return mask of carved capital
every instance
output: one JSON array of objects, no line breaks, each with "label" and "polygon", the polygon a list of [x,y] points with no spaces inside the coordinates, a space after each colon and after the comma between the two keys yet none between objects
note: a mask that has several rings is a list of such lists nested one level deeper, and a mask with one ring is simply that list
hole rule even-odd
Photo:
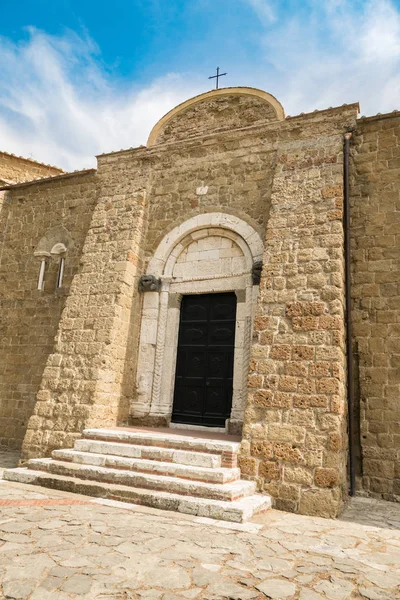
[{"label": "carved capital", "polygon": [[157,278],[153,275],[141,275],[139,282],[139,287],[138,285],[139,292],[156,292],[160,291],[161,284],[161,280]]},{"label": "carved capital", "polygon": [[252,272],[252,281],[253,285],[259,285],[261,277],[262,267],[263,265],[262,260],[258,260],[260,261],[256,261],[253,263]]}]

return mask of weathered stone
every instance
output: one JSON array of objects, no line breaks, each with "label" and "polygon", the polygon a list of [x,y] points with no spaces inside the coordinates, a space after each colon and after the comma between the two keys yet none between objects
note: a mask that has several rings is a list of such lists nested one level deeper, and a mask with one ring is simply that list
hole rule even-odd
[{"label": "weathered stone", "polygon": [[61,586],[62,590],[68,593],[73,593],[79,595],[83,595],[87,594],[90,590],[93,583],[90,577],[80,574],[76,574],[71,577]]},{"label": "weathered stone", "polygon": [[[326,597],[319,594],[308,588],[302,588],[300,592],[299,600],[324,600]],[[312,578],[309,579],[312,580]]]},{"label": "weathered stone", "polygon": [[335,577],[331,577],[329,581],[322,581],[315,586],[316,590],[321,592],[327,596],[331,600],[346,600],[351,597],[352,593],[354,589],[354,584],[346,580]]},{"label": "weathered stone", "polygon": [[22,599],[26,599],[32,592],[36,585],[34,580],[20,580],[22,581],[14,580],[5,581],[2,586],[5,598],[16,600]]},{"label": "weathered stone", "polygon": [[152,574],[152,585],[157,588],[166,589],[185,589],[189,588],[191,584],[190,578],[185,569],[178,567],[173,567],[169,568],[163,567],[159,567],[156,572]]},{"label": "weathered stone", "polygon": [[232,600],[249,600],[256,599],[258,595],[258,592],[249,590],[225,579],[220,578],[219,581],[214,582],[207,587],[203,594],[205,600],[215,600],[215,598],[228,598]]},{"label": "weathered stone", "polygon": [[257,440],[252,442],[251,447],[251,454],[255,457],[271,458],[273,453],[272,450],[273,446],[271,442],[268,442],[264,440]]},{"label": "weathered stone", "polygon": [[212,582],[220,580],[220,575],[218,575],[218,572],[214,572],[201,566],[194,568],[192,574],[193,579],[193,583],[197,586],[202,586],[200,587],[206,586],[212,583]]},{"label": "weathered stone", "polygon": [[267,598],[276,599],[291,598],[296,592],[296,585],[289,581],[282,579],[274,579],[270,578],[256,585],[256,589],[264,593]]},{"label": "weathered stone", "polygon": [[259,466],[259,476],[264,478],[268,480],[273,479],[279,479],[279,467],[278,463],[270,461],[262,461]]},{"label": "weathered stone", "polygon": [[330,490],[311,490],[302,492],[300,500],[299,512],[302,514],[316,515],[333,518],[337,516],[341,509],[341,506],[333,494]]},{"label": "weathered stone", "polygon": [[314,478],[315,484],[320,487],[334,487],[338,482],[338,470],[331,468],[317,468],[315,471]]}]

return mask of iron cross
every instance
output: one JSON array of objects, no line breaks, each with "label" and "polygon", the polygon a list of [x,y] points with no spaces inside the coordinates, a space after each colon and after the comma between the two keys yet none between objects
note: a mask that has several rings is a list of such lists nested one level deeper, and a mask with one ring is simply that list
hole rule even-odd
[{"label": "iron cross", "polygon": [[227,73],[224,73],[220,74],[219,72],[219,68],[218,66],[216,70],[217,74],[214,76],[207,77],[210,79],[216,78],[216,88],[218,91],[219,87],[219,78],[223,76],[227,75]]}]

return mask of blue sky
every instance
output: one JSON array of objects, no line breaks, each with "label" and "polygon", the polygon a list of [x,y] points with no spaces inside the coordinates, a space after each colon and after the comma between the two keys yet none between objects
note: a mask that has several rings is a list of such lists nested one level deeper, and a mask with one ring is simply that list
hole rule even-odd
[{"label": "blue sky", "polygon": [[289,115],[360,100],[362,115],[400,109],[400,0],[116,0],[112,2],[101,0],[20,0],[3,4],[0,26],[0,149],[24,155],[72,169],[94,166],[96,153],[144,144],[153,124],[178,102],[212,88],[207,78],[218,65],[229,74],[222,81],[223,86],[248,85],[264,89],[278,97]]}]

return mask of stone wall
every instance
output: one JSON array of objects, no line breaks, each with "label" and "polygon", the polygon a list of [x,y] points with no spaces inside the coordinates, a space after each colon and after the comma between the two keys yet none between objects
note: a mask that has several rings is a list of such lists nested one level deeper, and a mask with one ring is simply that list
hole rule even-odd
[{"label": "stone wall", "polygon": [[[257,480],[260,488],[274,496],[276,507],[286,510],[332,517],[339,513],[347,493],[346,474],[346,421],[343,236],[342,216],[343,198],[343,134],[347,128],[355,125],[357,110],[354,106],[327,113],[290,120],[282,127],[277,155],[277,167],[274,179],[258,305],[254,326],[254,340],[250,365],[248,406],[246,410],[241,462],[242,472]],[[290,134],[296,130],[296,139]]]},{"label": "stone wall", "polygon": [[352,143],[351,186],[351,208],[353,325],[356,357],[360,363],[356,388],[359,392],[362,459],[362,481],[358,483],[367,493],[391,500],[400,499],[400,117],[398,113],[359,120]]},{"label": "stone wall", "polygon": [[[51,182],[44,182],[14,188],[7,192],[2,192],[4,202],[0,212],[0,436],[0,445],[18,449],[21,445],[29,419],[34,408],[36,395],[47,359],[52,350],[59,321],[72,280],[79,268],[80,255],[90,221],[95,200],[95,178],[91,172],[81,175],[64,176]],[[72,242],[66,256],[63,286],[60,290],[56,290],[58,262],[50,260],[46,271],[44,291],[37,290],[40,260],[33,255],[38,243],[48,230],[62,225],[69,233]]]},{"label": "stone wall", "polygon": [[235,95],[237,96],[226,95],[222,96],[209,98],[193,104],[169,120],[162,129],[157,138],[157,144],[176,141],[206,134],[229,131],[235,128],[261,124],[277,120],[277,114],[272,105],[255,96]]},{"label": "stone wall", "polygon": [[218,136],[208,136],[198,140],[188,141],[170,145],[161,145],[147,150],[147,154],[152,161],[152,177],[149,201],[149,227],[145,244],[146,261],[150,259],[162,237],[176,226],[192,216],[208,212],[221,212],[234,214],[248,222],[263,235],[268,217],[275,156],[274,143],[277,137],[276,128],[270,129],[255,128],[250,132],[222,134]]},{"label": "stone wall", "polygon": [[63,172],[62,170],[56,167],[39,163],[33,160],[20,157],[4,152],[0,152],[0,183],[15,183],[33,180],[42,177],[47,177],[57,175]]},{"label": "stone wall", "polygon": [[146,203],[146,189],[148,178],[148,167],[139,149],[136,160],[132,154],[101,156],[97,174],[98,196],[83,246],[79,270],[72,282],[59,325],[54,349],[47,361],[37,398],[35,409],[29,423],[23,446],[23,458],[48,455],[55,448],[72,446],[85,427],[115,426],[128,420],[128,404],[124,389],[133,390],[132,376],[137,342],[138,315],[140,311],[137,280],[141,268],[142,238],[145,231]]}]

